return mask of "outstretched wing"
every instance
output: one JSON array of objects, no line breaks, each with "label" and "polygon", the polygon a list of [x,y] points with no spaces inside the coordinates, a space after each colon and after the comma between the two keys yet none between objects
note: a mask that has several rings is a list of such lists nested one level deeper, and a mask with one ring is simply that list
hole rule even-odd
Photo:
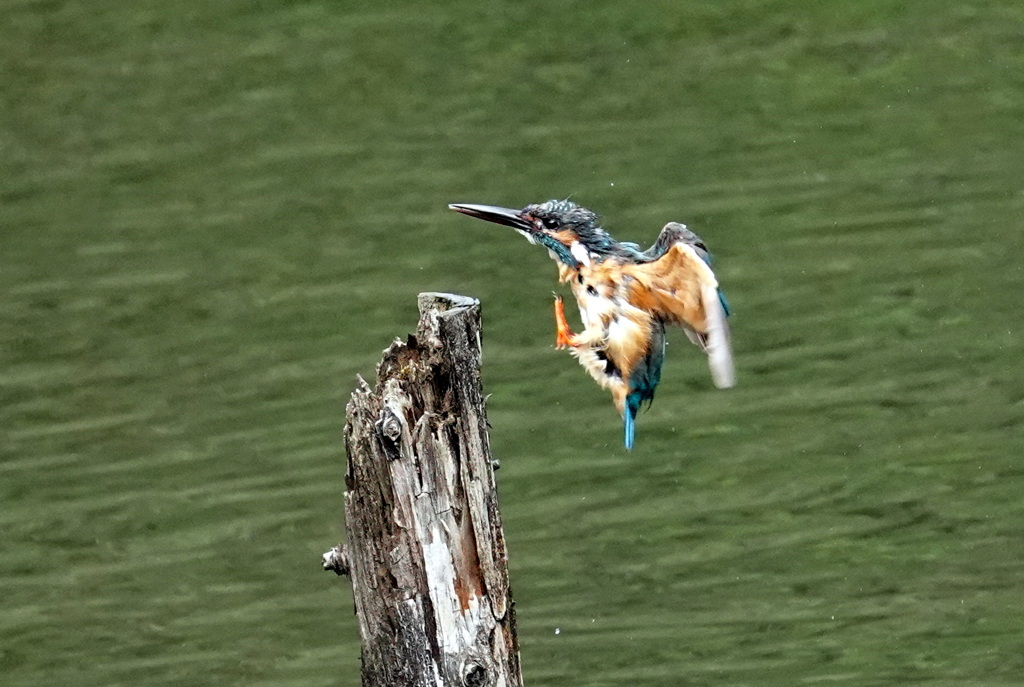
[{"label": "outstretched wing", "polygon": [[662,231],[657,242],[645,254],[649,261],[623,266],[626,295],[630,303],[664,321],[676,324],[684,328],[691,340],[707,353],[713,380],[721,389],[734,386],[735,378],[725,306],[720,297],[717,280],[708,263],[707,250],[700,238],[681,224],[669,223]]}]

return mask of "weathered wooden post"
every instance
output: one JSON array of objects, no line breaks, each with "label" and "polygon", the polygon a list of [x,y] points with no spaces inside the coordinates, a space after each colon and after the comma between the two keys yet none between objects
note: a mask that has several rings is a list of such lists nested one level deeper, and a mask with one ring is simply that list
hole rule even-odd
[{"label": "weathered wooden post", "polygon": [[351,577],[362,642],[362,683],[364,687],[517,687],[522,685],[512,598],[509,591],[506,551],[497,500],[480,375],[480,308],[477,300],[449,294],[425,293],[418,298],[420,317],[417,333],[388,347],[378,367],[376,388],[372,390],[361,377],[348,405],[345,436],[348,459],[345,500],[347,544],[324,555],[324,567]]}]

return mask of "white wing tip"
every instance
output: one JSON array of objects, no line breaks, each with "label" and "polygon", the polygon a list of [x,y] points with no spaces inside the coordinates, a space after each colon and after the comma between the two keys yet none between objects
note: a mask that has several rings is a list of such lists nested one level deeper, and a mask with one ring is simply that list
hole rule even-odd
[{"label": "white wing tip", "polygon": [[707,320],[707,329],[706,350],[708,357],[710,370],[713,381],[718,388],[726,389],[735,386],[736,380],[735,369],[731,350],[728,323],[715,286],[705,285],[702,289],[702,297]]}]

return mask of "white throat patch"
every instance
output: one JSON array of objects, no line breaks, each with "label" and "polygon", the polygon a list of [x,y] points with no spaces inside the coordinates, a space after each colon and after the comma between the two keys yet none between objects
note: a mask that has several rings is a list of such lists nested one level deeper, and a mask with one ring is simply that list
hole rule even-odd
[{"label": "white throat patch", "polygon": [[580,263],[587,266],[591,265],[591,259],[588,250],[578,241],[574,241],[570,246],[570,252]]}]

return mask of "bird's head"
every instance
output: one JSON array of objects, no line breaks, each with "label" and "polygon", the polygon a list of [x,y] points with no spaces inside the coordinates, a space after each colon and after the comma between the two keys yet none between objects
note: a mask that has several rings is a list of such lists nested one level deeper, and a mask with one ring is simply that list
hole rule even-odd
[{"label": "bird's head", "polygon": [[513,228],[524,236],[532,243],[546,246],[554,259],[574,269],[586,264],[626,250],[599,226],[598,217],[595,213],[568,200],[550,200],[543,203],[529,205],[519,211],[495,206],[467,204],[450,204],[449,208],[461,213]]}]

